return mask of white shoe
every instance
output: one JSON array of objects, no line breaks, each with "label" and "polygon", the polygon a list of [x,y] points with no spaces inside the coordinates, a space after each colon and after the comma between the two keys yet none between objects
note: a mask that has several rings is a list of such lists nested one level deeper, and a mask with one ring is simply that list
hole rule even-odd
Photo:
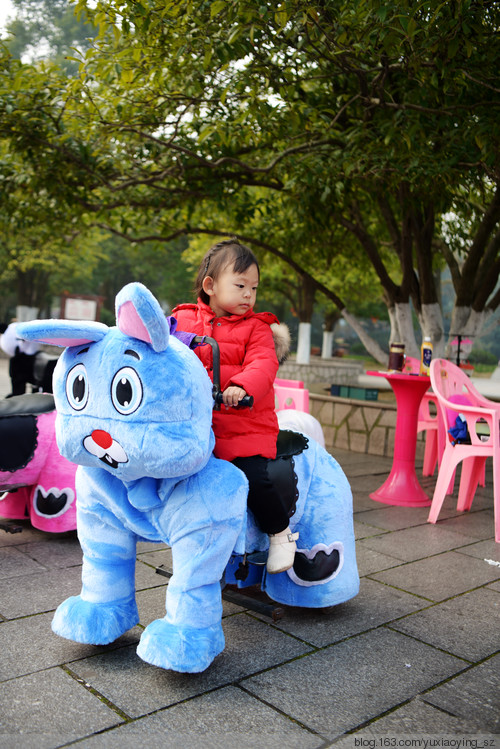
[{"label": "white shoe", "polygon": [[291,533],[289,528],[282,533],[269,536],[270,542],[269,550],[266,567],[269,574],[276,574],[290,569],[293,565],[296,549],[296,541],[299,536],[299,532]]}]

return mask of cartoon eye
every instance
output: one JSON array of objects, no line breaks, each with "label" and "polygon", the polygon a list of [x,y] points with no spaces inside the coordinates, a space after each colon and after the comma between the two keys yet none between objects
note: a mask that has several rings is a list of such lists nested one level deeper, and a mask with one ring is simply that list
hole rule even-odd
[{"label": "cartoon eye", "polygon": [[66,393],[70,406],[75,410],[79,411],[86,407],[89,395],[87,373],[84,365],[80,363],[71,369],[67,376],[66,383]]},{"label": "cartoon eye", "polygon": [[120,413],[126,415],[133,413],[139,406],[142,400],[143,390],[141,381],[136,371],[130,367],[126,367],[119,370],[114,376],[111,387],[111,396],[114,407]]}]

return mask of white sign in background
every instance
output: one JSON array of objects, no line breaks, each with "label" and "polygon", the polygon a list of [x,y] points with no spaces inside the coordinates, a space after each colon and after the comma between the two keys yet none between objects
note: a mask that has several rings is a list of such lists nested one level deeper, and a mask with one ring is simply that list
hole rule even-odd
[{"label": "white sign in background", "polygon": [[66,298],[65,303],[65,311],[64,315],[65,319],[80,320],[91,320],[95,321],[97,309],[97,302],[93,300],[89,300],[73,298]]}]

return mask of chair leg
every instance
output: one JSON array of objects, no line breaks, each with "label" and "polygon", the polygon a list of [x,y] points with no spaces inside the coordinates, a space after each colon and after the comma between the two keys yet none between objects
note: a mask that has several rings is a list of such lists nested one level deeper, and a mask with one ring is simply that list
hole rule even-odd
[{"label": "chair leg", "polygon": [[484,473],[484,469],[486,457],[475,456],[463,459],[457,506],[457,511],[466,511],[470,510],[475,493],[481,477]]},{"label": "chair leg", "polygon": [[423,476],[433,476],[436,467],[438,451],[437,442],[437,430],[427,430],[423,466]]},{"label": "chair leg", "polygon": [[500,461],[498,455],[494,454],[493,457],[493,479],[494,501],[494,512],[495,534],[495,541],[500,544]]},{"label": "chair leg", "polygon": [[483,468],[482,475],[479,481],[481,487],[485,487],[486,485],[486,463],[485,461]]},{"label": "chair leg", "polygon": [[[438,442],[438,472],[439,472],[443,458],[446,448],[449,444],[449,438],[446,430],[443,425],[443,421],[441,417],[438,422],[437,438]],[[454,471],[447,488],[446,494],[453,494],[454,489],[455,473]]]},{"label": "chair leg", "polygon": [[457,454],[451,444],[449,449],[445,449],[441,462],[428,518],[428,522],[432,523],[436,523],[437,519],[445,498],[450,483],[455,474],[456,468],[461,459]]}]

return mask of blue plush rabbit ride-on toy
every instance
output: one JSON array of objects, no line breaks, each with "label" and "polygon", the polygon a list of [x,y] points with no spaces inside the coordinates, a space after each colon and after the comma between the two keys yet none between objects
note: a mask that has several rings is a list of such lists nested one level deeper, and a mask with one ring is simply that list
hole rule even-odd
[{"label": "blue plush rabbit ride-on toy", "polygon": [[[147,663],[181,672],[200,672],[207,668],[225,646],[222,624],[221,578],[237,583],[237,555],[266,550],[269,539],[259,531],[246,509],[247,479],[233,464],[213,457],[212,384],[197,355],[175,333],[154,296],[142,284],[130,283],[116,297],[116,328],[90,321],[42,320],[19,324],[18,331],[22,337],[65,347],[54,372],[53,387],[57,413],[55,434],[61,455],[79,466],[76,473],[77,527],[83,554],[82,591],[60,604],[51,623],[55,633],[74,641],[98,645],[109,644],[140,621],[135,598],[136,545],[138,541],[164,542],[172,548],[173,573],[167,587],[165,616],[150,623],[143,632],[136,652]],[[358,593],[359,581],[355,555],[350,487],[338,463],[312,439],[305,450],[293,456],[298,496],[290,523],[292,531],[299,531],[298,564],[285,573],[267,576],[263,568],[261,587],[274,602],[321,609],[347,600]]]}]

